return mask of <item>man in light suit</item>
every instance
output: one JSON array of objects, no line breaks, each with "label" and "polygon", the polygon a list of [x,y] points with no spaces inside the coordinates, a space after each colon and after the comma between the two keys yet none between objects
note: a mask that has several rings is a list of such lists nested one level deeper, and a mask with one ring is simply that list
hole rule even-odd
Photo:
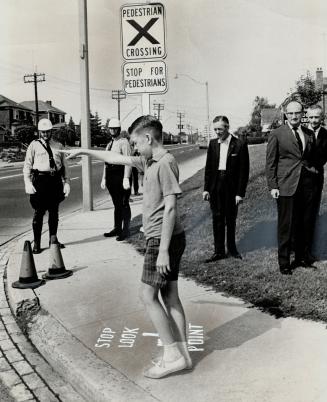
[{"label": "man in light suit", "polygon": [[[282,274],[291,275],[293,269],[299,266],[310,266],[308,259],[311,248],[310,226],[312,222],[312,209],[314,208],[315,196],[317,188],[317,170],[311,165],[315,146],[312,131],[301,125],[303,110],[301,103],[292,100],[286,107],[287,123],[273,131],[268,138],[266,161],[266,173],[268,185],[272,198],[277,199],[278,219],[278,257],[279,267]],[[294,233],[295,260],[290,265],[290,257],[292,233]]]},{"label": "man in light suit", "polygon": [[[314,132],[315,145],[316,145],[314,154],[313,163],[317,170],[318,174],[317,178],[318,182],[315,206],[313,210],[311,233],[312,238],[313,238],[316,220],[319,213],[321,199],[324,182],[324,166],[327,161],[327,132],[326,128],[322,126],[322,122],[324,117],[322,108],[318,105],[313,105],[308,108],[307,112],[307,116],[309,123],[308,128]],[[317,259],[310,253],[308,256],[308,261],[313,262]]]},{"label": "man in light suit", "polygon": [[249,157],[247,144],[229,133],[229,122],[227,116],[217,116],[213,121],[214,130],[217,134],[218,138],[210,141],[208,149],[205,170],[203,199],[210,202],[212,214],[214,241],[215,250],[213,255],[205,261],[211,262],[226,258],[225,249],[225,227],[227,227],[227,248],[230,256],[237,258],[242,258],[236,247],[235,238],[235,231],[238,206],[242,201],[245,195],[249,174]]}]

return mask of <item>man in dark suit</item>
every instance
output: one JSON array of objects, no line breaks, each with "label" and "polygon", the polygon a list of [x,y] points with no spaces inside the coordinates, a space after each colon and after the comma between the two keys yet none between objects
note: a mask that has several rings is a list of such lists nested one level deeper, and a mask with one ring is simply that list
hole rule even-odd
[{"label": "man in dark suit", "polygon": [[213,126],[218,138],[210,141],[208,149],[205,170],[203,199],[210,202],[212,214],[215,253],[205,261],[210,262],[226,258],[225,249],[225,227],[227,227],[227,248],[230,255],[236,258],[242,258],[236,247],[235,238],[235,231],[238,206],[242,201],[245,195],[249,174],[249,157],[247,144],[229,133],[229,122],[227,116],[217,116],[213,121]]},{"label": "man in dark suit", "polygon": [[[281,274],[291,275],[293,267],[310,265],[308,260],[311,244],[310,229],[317,185],[317,173],[315,168],[311,166],[314,148],[314,138],[310,130],[300,124],[304,109],[300,103],[292,100],[286,107],[286,114],[287,120],[286,124],[272,131],[268,139],[266,159],[266,171],[268,186],[273,198],[277,199],[278,219],[278,260]],[[294,232],[294,242],[295,260],[290,265],[291,240]]]},{"label": "man in dark suit", "polygon": [[[323,120],[323,111],[320,105],[314,105],[309,107],[307,111],[307,116],[309,123],[308,129],[314,132],[314,136],[316,146],[314,154],[313,163],[316,168],[318,173],[317,180],[317,190],[316,195],[315,206],[313,210],[311,233],[312,239],[314,234],[316,219],[319,213],[321,199],[324,182],[324,166],[327,161],[327,132],[326,128],[321,125]],[[308,256],[308,260],[313,262],[317,259],[310,254]]]}]

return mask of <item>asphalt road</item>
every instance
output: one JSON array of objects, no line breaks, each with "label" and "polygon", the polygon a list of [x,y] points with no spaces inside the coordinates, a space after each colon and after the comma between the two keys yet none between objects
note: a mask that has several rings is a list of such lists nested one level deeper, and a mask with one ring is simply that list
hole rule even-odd
[{"label": "asphalt road", "polygon": [[[30,205],[28,196],[25,194],[22,171],[22,164],[18,162],[17,166],[8,166],[0,168],[0,246],[14,237],[26,231],[31,229],[31,225],[32,209]],[[60,206],[60,215],[62,216],[81,209],[82,205],[81,170],[81,166],[77,160],[71,163],[70,167],[71,181],[71,191],[70,195]],[[100,185],[103,167],[103,163],[95,160],[92,163],[92,182],[94,202],[95,204],[108,196],[107,191],[101,190]],[[166,146],[174,155],[179,163],[192,158],[207,151],[198,149],[197,145],[178,145]]]}]

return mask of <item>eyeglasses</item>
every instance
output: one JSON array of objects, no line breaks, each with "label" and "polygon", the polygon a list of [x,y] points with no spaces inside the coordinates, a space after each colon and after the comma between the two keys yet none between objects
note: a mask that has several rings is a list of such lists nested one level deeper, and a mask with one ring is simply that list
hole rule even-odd
[{"label": "eyeglasses", "polygon": [[224,127],[226,128],[214,128],[215,133],[216,132],[228,130],[228,127]]},{"label": "eyeglasses", "polygon": [[301,112],[288,112],[285,114],[290,115],[301,115],[302,114],[302,110]]}]

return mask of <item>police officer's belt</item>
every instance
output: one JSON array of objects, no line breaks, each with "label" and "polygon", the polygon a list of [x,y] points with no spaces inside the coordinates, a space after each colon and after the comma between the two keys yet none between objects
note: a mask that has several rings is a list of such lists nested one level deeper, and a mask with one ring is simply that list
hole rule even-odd
[{"label": "police officer's belt", "polygon": [[51,176],[60,175],[60,172],[54,170],[52,171],[40,171],[36,169],[32,169],[33,176],[34,175],[46,175]]}]

